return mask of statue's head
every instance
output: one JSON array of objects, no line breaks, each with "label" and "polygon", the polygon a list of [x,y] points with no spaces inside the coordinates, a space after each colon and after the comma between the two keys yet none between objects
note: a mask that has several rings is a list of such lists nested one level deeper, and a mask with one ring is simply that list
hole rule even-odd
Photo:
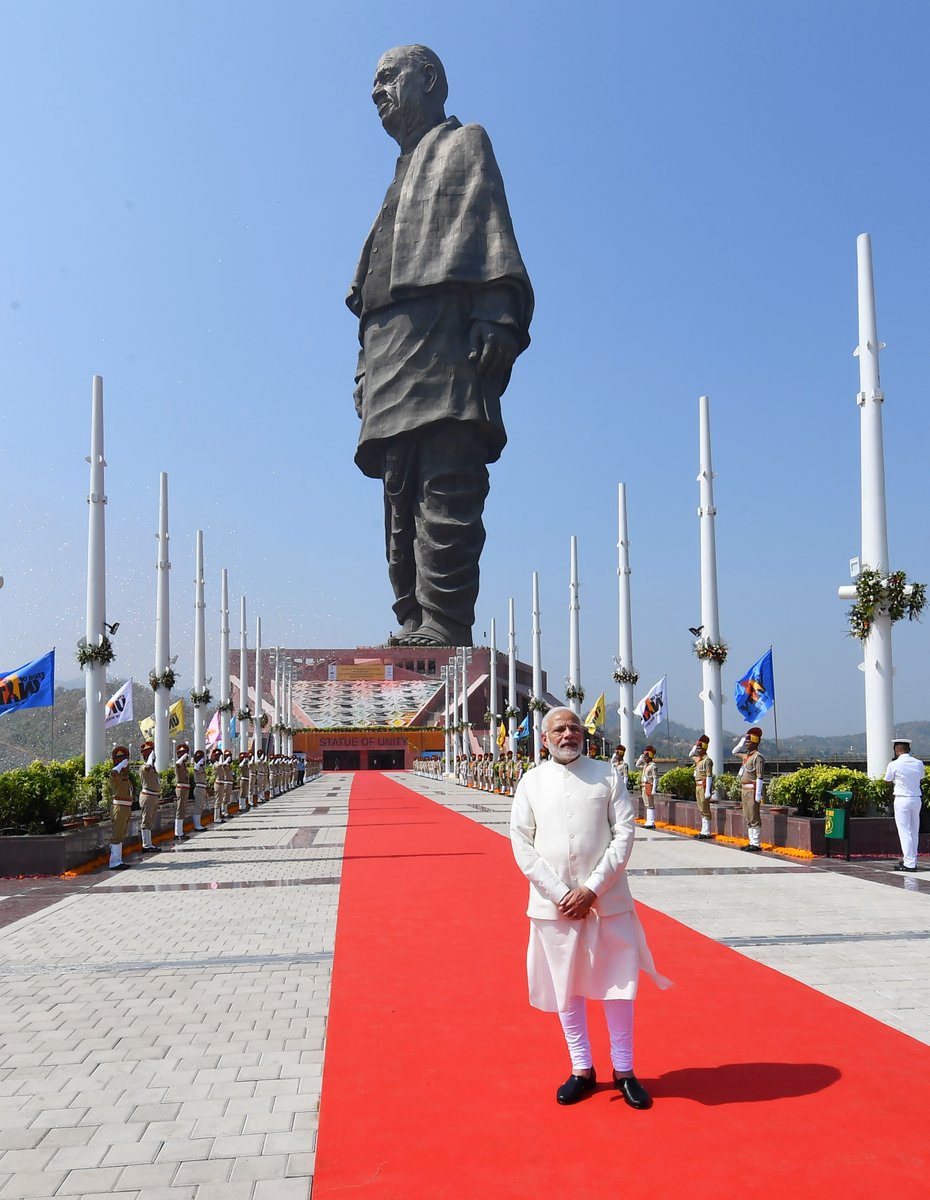
[{"label": "statue's head", "polygon": [[444,69],[438,56],[427,47],[418,44],[394,48],[383,55],[377,66],[372,91],[372,98],[386,132],[401,144],[410,131],[427,129],[445,119],[444,105],[448,94],[448,85]]}]

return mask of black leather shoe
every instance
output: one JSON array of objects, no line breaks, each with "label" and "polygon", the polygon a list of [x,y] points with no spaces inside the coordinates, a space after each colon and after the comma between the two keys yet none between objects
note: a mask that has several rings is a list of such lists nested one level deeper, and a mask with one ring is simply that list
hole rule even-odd
[{"label": "black leather shoe", "polygon": [[697,833],[697,840],[712,840],[713,835],[709,833]]},{"label": "black leather shoe", "polygon": [[643,828],[647,830],[655,830],[656,826],[653,824],[644,824]]},{"label": "black leather shoe", "polygon": [[901,872],[915,872],[919,869],[916,866],[912,867],[907,866],[903,863],[899,863],[894,865],[893,870]]},{"label": "black leather shoe", "polygon": [[557,1089],[557,1102],[561,1105],[571,1105],[577,1103],[588,1094],[593,1091],[596,1085],[596,1077],[593,1071],[590,1077],[573,1074]]},{"label": "black leather shoe", "polygon": [[761,846],[750,844],[741,847],[742,851],[747,852],[753,853],[757,853],[761,852]]},{"label": "black leather shoe", "polygon": [[143,846],[141,849],[141,853],[145,854],[158,853],[161,851],[161,848],[153,845],[151,846]]},{"label": "black leather shoe", "polygon": [[130,868],[131,864],[122,862],[116,864],[112,864],[109,866],[109,870],[114,871],[125,870]]},{"label": "black leather shoe", "polygon": [[635,1109],[642,1110],[651,1108],[653,1102],[651,1098],[634,1075],[614,1079],[614,1085],[621,1094],[626,1104]]}]

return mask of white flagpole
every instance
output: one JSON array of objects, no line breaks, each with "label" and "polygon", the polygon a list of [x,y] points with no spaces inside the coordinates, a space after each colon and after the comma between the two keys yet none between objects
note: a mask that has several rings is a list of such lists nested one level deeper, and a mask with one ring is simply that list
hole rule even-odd
[{"label": "white flagpole", "polygon": [[[170,633],[169,578],[170,572],[168,522],[168,476],[163,471],[160,476],[159,526],[156,571],[156,608],[155,673],[160,679],[170,667]],[[174,765],[171,751],[170,720],[170,689],[160,683],[155,690],[155,744],[156,764],[159,770],[165,770]]]},{"label": "white flagpole", "polygon": [[[246,598],[241,596],[240,613],[240,662],[239,666],[240,682],[240,711],[245,711],[249,706],[249,695],[248,680],[249,676],[247,650]],[[240,754],[247,753],[249,736],[249,721],[239,718],[238,723],[239,746]]]},{"label": "white flagpole", "polygon": [[[631,603],[629,538],[627,521],[626,488],[623,482],[618,487],[618,591],[619,625],[618,668],[634,675]],[[619,683],[620,704],[619,708],[620,728],[620,739],[626,750],[624,760],[631,769],[635,763],[634,745],[635,733],[633,724],[634,682],[628,681]]]},{"label": "white flagpole", "polygon": [[580,608],[577,545],[577,537],[572,534],[570,542],[570,601],[569,606],[570,624],[569,647],[569,681],[573,694],[569,698],[569,706],[572,712],[580,718],[582,714],[582,700],[579,694],[581,687],[580,646]]},{"label": "white flagpole", "polygon": [[[205,674],[205,618],[203,556],[203,531],[197,530],[196,541],[194,648],[194,676],[193,689],[195,693],[203,693],[206,687]],[[205,749],[205,706],[201,703],[193,703],[194,717],[193,747],[195,752]]]},{"label": "white flagpole", "polygon": [[[87,460],[90,465],[90,482],[88,498],[88,524],[85,644],[89,649],[101,646],[106,635],[105,622],[106,612],[105,517],[106,498],[104,477],[106,463],[104,457],[103,378],[94,375],[92,385],[92,406],[90,455]],[[98,659],[84,664],[85,682],[85,774],[89,774],[95,765],[105,760],[106,663]]]},{"label": "white flagpole", "polygon": [[[227,569],[223,567],[221,581],[221,604],[219,693],[221,708],[230,702],[229,637],[228,580]],[[220,734],[224,753],[231,750],[229,737],[230,733],[229,711],[223,710],[220,715]]]},{"label": "white flagpole", "polygon": [[[541,639],[538,572],[532,572],[532,613],[533,693],[536,700],[542,700]],[[543,713],[536,707],[533,711],[533,741],[534,761],[538,764],[541,756],[542,742],[542,721]]]},{"label": "white flagpole", "polygon": [[[715,644],[721,643],[719,616],[715,531],[716,509],[714,505],[709,398],[703,395],[699,400],[700,442],[700,467],[698,479],[700,491],[700,505],[698,512],[700,528],[701,598],[701,621],[703,628],[698,639]],[[704,731],[710,739],[708,753],[715,766],[719,763],[721,771],[724,757],[722,706],[722,663],[705,657],[702,661],[702,690],[700,695],[704,713]]]},{"label": "white flagpole", "polygon": [[500,750],[497,737],[498,731],[498,690],[497,667],[496,628],[496,619],[492,617],[490,623],[490,675],[489,682],[490,700],[489,707],[491,714],[489,724],[491,728],[491,747],[492,761],[497,763]]}]

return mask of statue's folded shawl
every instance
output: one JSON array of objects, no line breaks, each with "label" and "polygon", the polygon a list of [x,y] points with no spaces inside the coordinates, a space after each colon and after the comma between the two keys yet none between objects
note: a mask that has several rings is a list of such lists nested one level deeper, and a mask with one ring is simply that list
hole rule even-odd
[{"label": "statue's folded shawl", "polygon": [[[509,283],[521,297],[519,332],[521,351],[529,342],[528,332],[534,304],[533,291],[516,241],[502,179],[487,133],[480,125],[463,125],[452,116],[425,135],[414,150],[399,197],[395,222],[390,291],[397,301],[430,288],[459,284],[483,285]],[[364,251],[346,302],[353,312],[361,316],[361,291],[368,258]]]}]

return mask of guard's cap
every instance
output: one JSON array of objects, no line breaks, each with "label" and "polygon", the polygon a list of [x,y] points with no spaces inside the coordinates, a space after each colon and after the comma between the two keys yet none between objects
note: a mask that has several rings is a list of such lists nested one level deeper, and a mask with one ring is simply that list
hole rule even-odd
[{"label": "guard's cap", "polygon": [[748,743],[751,746],[758,746],[762,739],[763,733],[761,727],[754,726],[749,729],[745,735]]},{"label": "guard's cap", "polygon": [[648,755],[654,757],[656,753],[656,748],[651,745],[647,745],[643,752],[644,755]]},{"label": "guard's cap", "polygon": [[179,742],[176,747],[176,757],[183,753],[188,753],[190,748],[188,744],[184,742]]},{"label": "guard's cap", "polygon": [[709,744],[710,739],[708,735],[702,734],[696,741],[689,752],[689,757],[693,757],[705,753]]},{"label": "guard's cap", "polygon": [[626,748],[623,744],[618,744],[615,749],[615,754],[622,756],[626,753]]},{"label": "guard's cap", "polygon": [[113,748],[111,755],[114,764],[127,759],[131,756],[127,746],[120,745]]},{"label": "guard's cap", "polygon": [[150,751],[154,750],[156,744],[151,740],[146,740],[140,743],[140,751],[144,757]]}]

